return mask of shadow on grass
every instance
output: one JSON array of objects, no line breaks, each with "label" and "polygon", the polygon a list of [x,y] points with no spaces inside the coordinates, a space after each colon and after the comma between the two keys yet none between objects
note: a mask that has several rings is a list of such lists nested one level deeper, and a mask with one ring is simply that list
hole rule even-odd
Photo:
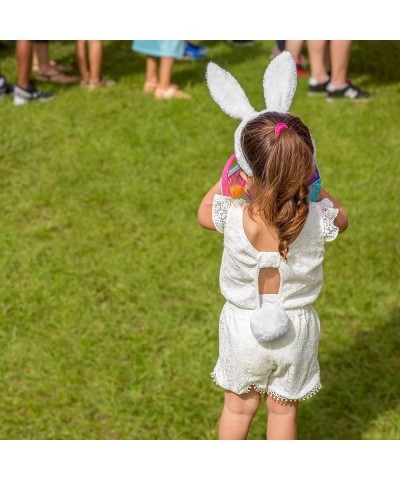
[{"label": "shadow on grass", "polygon": [[349,68],[349,76],[366,76],[368,85],[378,86],[385,84],[398,83],[400,79],[400,69],[398,63],[395,59],[400,58],[400,41],[362,40],[364,41],[353,41],[352,46]]},{"label": "shadow on grass", "polygon": [[131,49],[132,40],[124,41],[108,41],[103,43],[103,57],[102,68],[105,77],[111,78],[117,81],[123,77],[130,77],[135,74],[142,73],[144,81],[145,65],[145,57],[134,53]]},{"label": "shadow on grass", "polygon": [[400,385],[398,381],[400,362],[400,308],[392,312],[388,321],[378,328],[374,330],[360,332],[351,347],[344,350],[340,348],[331,352],[328,357],[320,362],[322,377],[323,388],[314,402],[300,405],[299,439],[362,439],[364,433],[372,422],[383,413],[396,407],[400,398]]},{"label": "shadow on grass", "polygon": [[0,41],[0,76],[1,74],[1,62],[5,60],[9,57],[14,56],[15,58],[15,43],[12,43],[8,41]]}]

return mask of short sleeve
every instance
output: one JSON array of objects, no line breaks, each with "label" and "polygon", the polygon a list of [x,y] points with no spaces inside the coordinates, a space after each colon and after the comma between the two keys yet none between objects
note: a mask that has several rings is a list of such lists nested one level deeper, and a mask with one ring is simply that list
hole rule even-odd
[{"label": "short sleeve", "polygon": [[333,203],[328,198],[324,198],[319,202],[317,202],[321,210],[322,220],[322,229],[325,241],[329,242],[335,240],[338,235],[339,231],[338,227],[334,225],[334,221],[338,214],[339,210],[333,207]]},{"label": "short sleeve", "polygon": [[225,224],[229,208],[232,206],[232,199],[229,197],[217,194],[214,197],[212,207],[212,219],[217,231],[221,233],[224,233]]}]

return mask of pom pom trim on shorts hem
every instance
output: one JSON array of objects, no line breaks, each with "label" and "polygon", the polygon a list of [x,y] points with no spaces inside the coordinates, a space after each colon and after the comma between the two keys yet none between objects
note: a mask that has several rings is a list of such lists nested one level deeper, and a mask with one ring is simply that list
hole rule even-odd
[{"label": "pom pom trim on shorts hem", "polygon": [[[257,387],[254,383],[250,383],[243,393],[249,393],[253,389],[259,393],[267,394],[274,398],[275,400],[286,403],[296,401],[303,401],[308,399],[316,395],[322,387],[322,386],[319,380],[316,384],[311,390],[301,397],[297,398],[289,398],[281,395],[272,389],[268,387],[264,388]],[[215,383],[222,388],[226,388],[219,384],[216,378],[215,372],[211,372],[211,376]]]}]

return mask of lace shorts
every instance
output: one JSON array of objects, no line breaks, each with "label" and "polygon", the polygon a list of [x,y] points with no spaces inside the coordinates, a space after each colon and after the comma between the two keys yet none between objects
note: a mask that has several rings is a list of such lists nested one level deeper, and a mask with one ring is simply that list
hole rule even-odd
[{"label": "lace shorts", "polygon": [[[220,317],[219,330],[219,356],[216,366],[211,374],[216,384],[227,390],[240,394],[248,392],[253,388],[260,393],[267,393],[280,401],[303,400],[312,396],[321,388],[318,359],[318,350],[320,327],[319,319],[315,309],[311,306],[286,311],[289,317],[289,331],[282,337],[266,344],[259,343],[253,335],[250,326],[250,318],[255,311],[241,308],[227,302],[224,306]],[[274,301],[274,296],[266,296],[263,301]]]}]

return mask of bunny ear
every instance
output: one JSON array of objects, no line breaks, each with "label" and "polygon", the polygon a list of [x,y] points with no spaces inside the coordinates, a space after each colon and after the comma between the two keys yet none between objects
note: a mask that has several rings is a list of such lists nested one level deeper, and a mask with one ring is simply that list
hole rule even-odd
[{"label": "bunny ear", "polygon": [[271,62],[265,71],[263,81],[264,95],[268,111],[274,111],[282,113],[287,113],[290,107],[296,90],[297,82],[297,75],[296,64],[290,52],[284,51]]},{"label": "bunny ear", "polygon": [[222,110],[233,118],[242,119],[252,115],[255,111],[249,102],[242,88],[235,78],[231,74],[212,62],[210,62],[207,67],[206,75],[207,83],[209,89],[212,97]]}]

